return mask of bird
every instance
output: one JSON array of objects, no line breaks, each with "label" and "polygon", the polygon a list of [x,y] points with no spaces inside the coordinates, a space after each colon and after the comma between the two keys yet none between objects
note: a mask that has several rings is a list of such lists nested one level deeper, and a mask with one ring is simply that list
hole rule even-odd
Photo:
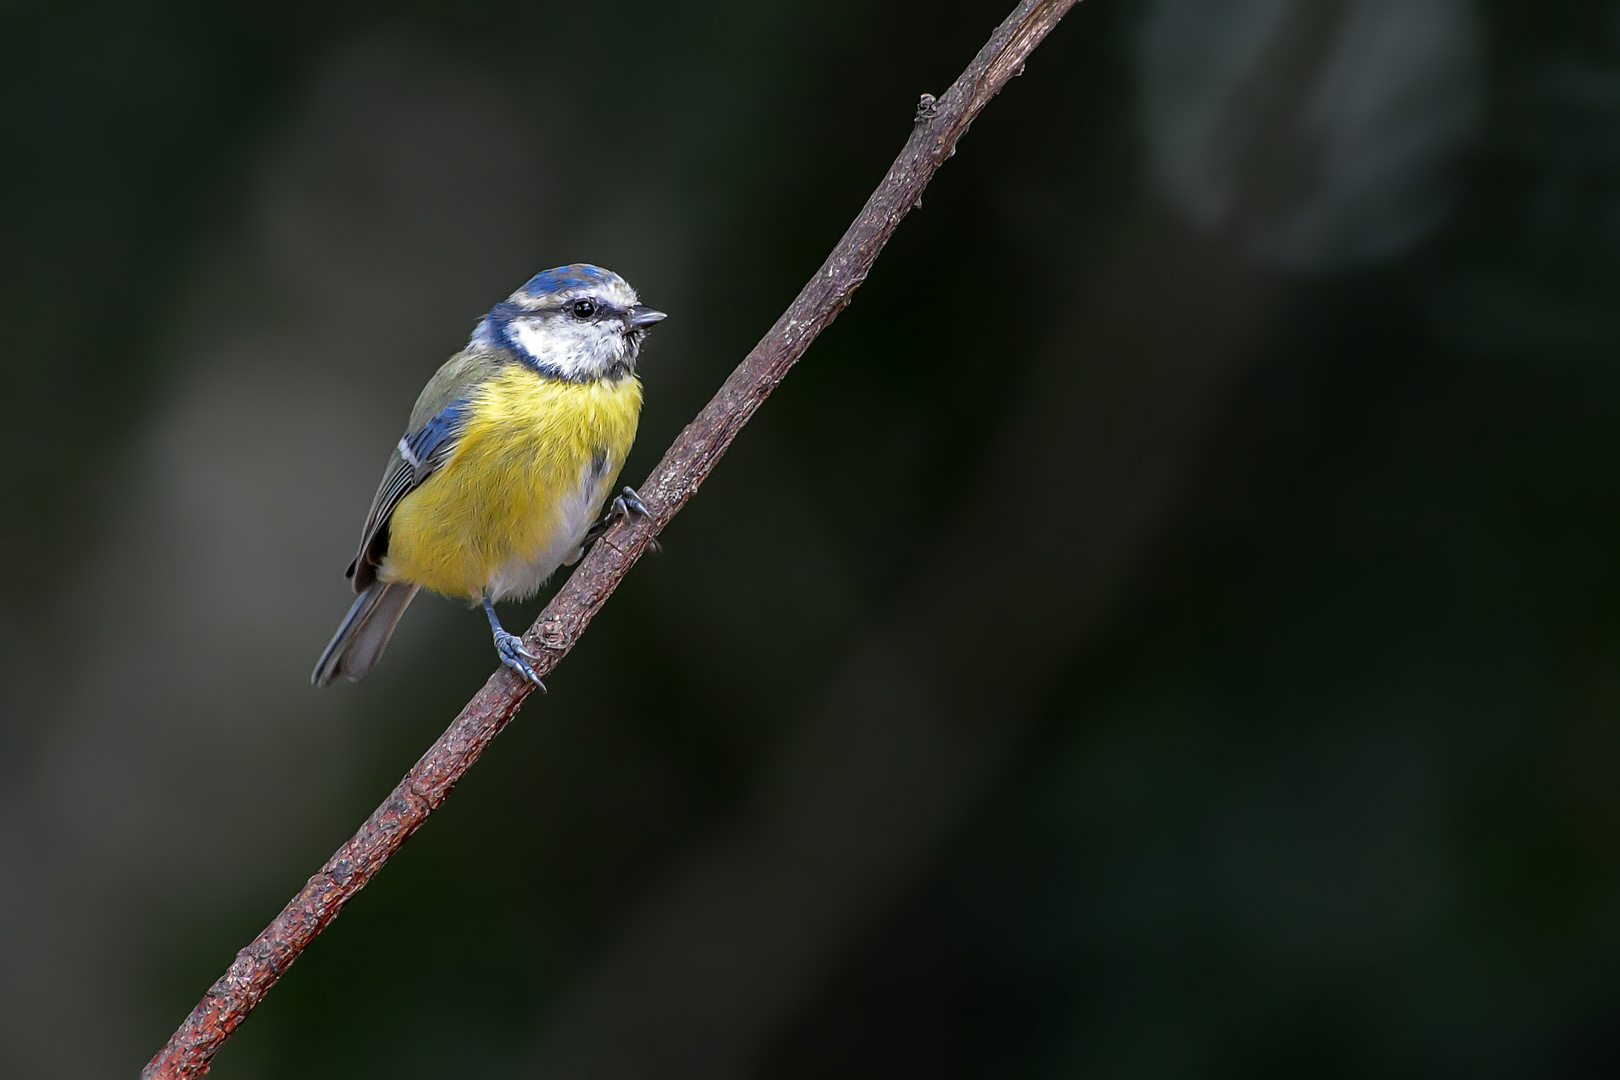
[{"label": "bird", "polygon": [[404,434],[392,450],[363,526],[357,553],[345,572],[357,596],[316,665],[310,681],[321,688],[341,677],[357,682],[374,668],[410,602],[422,588],[484,608],[500,662],[543,690],[532,652],[500,624],[495,602],[532,597],[559,566],[572,564],[607,527],[628,514],[649,514],[635,490],[626,486],[599,517],[635,438],[644,393],[635,368],[645,336],[667,315],[643,304],[624,277],[592,264],[570,264],[538,273],[478,321],[466,347],[443,364],[417,397]]}]

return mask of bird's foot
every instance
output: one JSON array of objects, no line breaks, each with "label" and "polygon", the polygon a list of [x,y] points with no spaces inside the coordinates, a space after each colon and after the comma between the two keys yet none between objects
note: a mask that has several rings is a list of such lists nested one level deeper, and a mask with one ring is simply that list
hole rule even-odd
[{"label": "bird's foot", "polygon": [[643,502],[635,489],[626,485],[622,490],[622,494],[616,497],[610,505],[610,514],[616,517],[624,517],[634,513],[651,520],[653,515]]},{"label": "bird's foot", "polygon": [[491,599],[486,595],[481,598],[481,605],[487,616],[492,632],[494,646],[503,665],[511,669],[544,692],[546,687],[528,661],[540,659],[539,655],[528,650],[523,643],[521,636],[510,633],[503,628],[495,612]]},{"label": "bird's foot", "polygon": [[541,659],[538,655],[528,650],[524,645],[521,637],[501,629],[493,631],[494,645],[502,664],[516,672],[544,692],[547,688],[528,661]]},{"label": "bird's foot", "polygon": [[[613,499],[599,521],[588,530],[581,547],[582,551],[588,550],[591,545],[621,520],[634,514],[653,521],[653,516],[633,487],[625,486],[620,494]],[[654,538],[649,541],[648,548],[654,554],[661,552],[661,544]]]}]

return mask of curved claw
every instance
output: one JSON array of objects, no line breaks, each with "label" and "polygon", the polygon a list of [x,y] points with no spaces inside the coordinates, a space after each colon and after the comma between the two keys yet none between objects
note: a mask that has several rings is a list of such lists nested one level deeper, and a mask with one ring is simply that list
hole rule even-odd
[{"label": "curved claw", "polygon": [[635,489],[626,485],[622,490],[622,494],[614,499],[613,506],[616,513],[626,515],[634,513],[651,520],[653,516]]},{"label": "curved claw", "polygon": [[[654,516],[644,503],[634,487],[626,486],[622,490],[623,494],[614,499],[613,506],[616,515],[627,516],[632,513],[640,515],[650,521],[655,521]],[[662,549],[661,543],[655,538],[648,540],[648,550],[655,555],[661,553]]]},{"label": "curved claw", "polygon": [[[635,514],[650,520],[656,520],[633,487],[625,486],[621,494],[612,499],[600,520],[591,526],[582,541],[582,550],[586,550],[621,520]],[[648,549],[656,555],[662,551],[661,545],[655,537],[648,541]]]},{"label": "curved claw", "polygon": [[547,689],[528,661],[540,659],[538,655],[530,651],[523,645],[521,637],[504,630],[495,630],[493,634],[495,647],[502,664],[513,670],[537,687],[544,693]]}]

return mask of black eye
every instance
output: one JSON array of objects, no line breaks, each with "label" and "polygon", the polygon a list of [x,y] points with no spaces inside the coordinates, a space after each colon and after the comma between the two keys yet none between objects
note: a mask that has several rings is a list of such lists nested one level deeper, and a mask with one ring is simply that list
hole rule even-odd
[{"label": "black eye", "polygon": [[571,308],[573,316],[582,320],[591,318],[596,313],[597,307],[595,303],[588,299],[581,299],[574,302]]}]

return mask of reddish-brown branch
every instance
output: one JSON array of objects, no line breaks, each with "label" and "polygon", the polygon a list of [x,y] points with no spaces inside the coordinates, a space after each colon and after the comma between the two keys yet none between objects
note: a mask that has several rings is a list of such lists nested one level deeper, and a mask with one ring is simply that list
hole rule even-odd
[{"label": "reddish-brown branch", "polygon": [[[815,339],[847,304],[900,222],[981,109],[1021,69],[1026,58],[1077,0],[1022,0],[943,97],[923,99],[912,134],[885,177],[822,267],[691,424],[683,430],[639,491],[653,518],[630,517],[596,545],[526,634],[526,642],[542,656],[534,665],[542,678],[561,661],[652,540],[694,494],[739,431]],[[345,843],[218,980],[141,1075],[149,1080],[202,1076],[225,1041],[301,953],[441,803],[518,710],[532,686],[501,667],[351,839]]]}]

